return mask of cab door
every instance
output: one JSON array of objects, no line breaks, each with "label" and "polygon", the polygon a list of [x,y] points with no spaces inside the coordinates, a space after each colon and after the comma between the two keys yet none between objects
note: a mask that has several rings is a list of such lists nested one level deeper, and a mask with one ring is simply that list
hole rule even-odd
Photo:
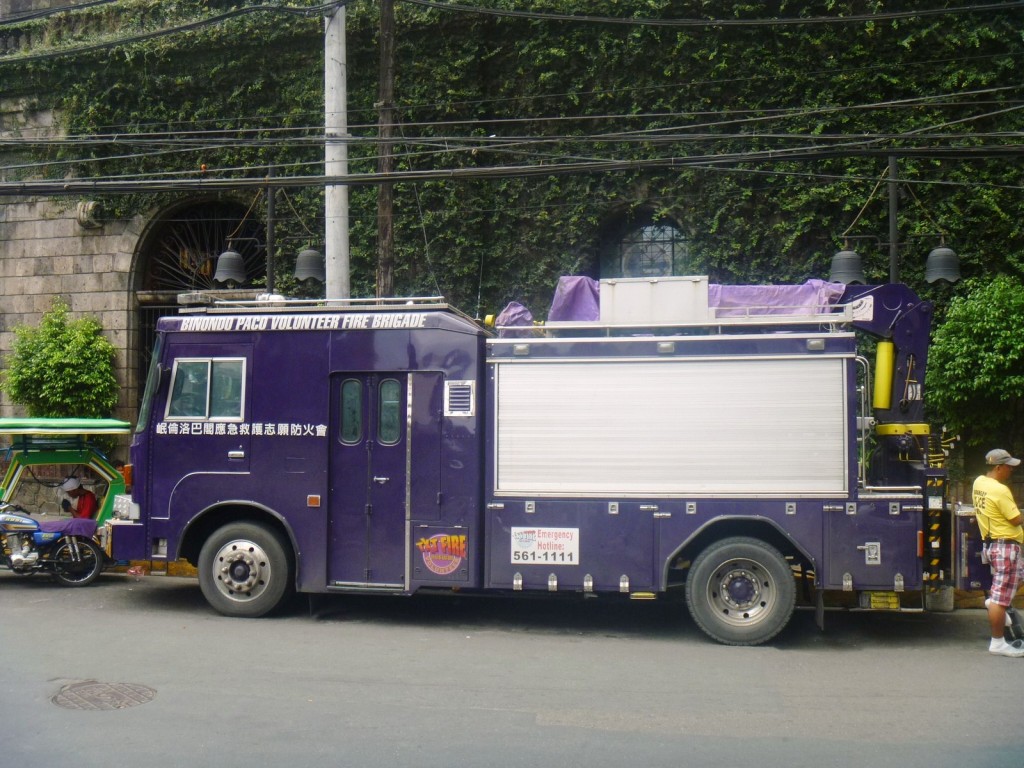
[{"label": "cab door", "polygon": [[408,373],[344,373],[331,378],[331,439],[328,553],[328,582],[334,586],[398,589],[405,586],[406,580],[407,431]]},{"label": "cab door", "polygon": [[225,483],[237,490],[241,476],[248,476],[251,468],[251,444],[253,429],[250,399],[250,382],[252,374],[252,344],[216,344],[180,343],[172,346],[167,389],[156,399],[150,447],[150,465],[173,469],[157,473],[137,468],[149,484],[150,514],[151,519],[170,519],[174,508],[186,512],[186,518],[223,497]]}]

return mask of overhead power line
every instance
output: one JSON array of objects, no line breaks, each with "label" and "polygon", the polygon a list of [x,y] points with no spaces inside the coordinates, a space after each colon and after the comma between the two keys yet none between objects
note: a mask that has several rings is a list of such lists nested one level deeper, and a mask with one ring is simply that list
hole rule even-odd
[{"label": "overhead power line", "polygon": [[398,0],[405,3],[446,11],[505,17],[618,25],[665,27],[765,27],[857,23],[973,13],[1011,10],[1024,8],[1024,0],[947,8],[941,8],[883,12],[845,16],[730,19],[724,18],[702,19],[671,19],[591,16],[587,15],[546,13],[547,12],[505,10],[431,0]]},{"label": "overhead power line", "polygon": [[[468,153],[525,160],[539,163],[618,160],[633,146],[644,145],[663,158],[665,150],[677,155],[683,151],[743,162],[748,155],[735,147],[742,142],[777,161],[798,153],[824,152],[852,148],[863,154],[868,148],[891,147],[907,150],[913,148],[935,152],[957,151],[964,142],[970,142],[976,155],[987,147],[998,152],[1004,144],[1021,140],[1020,132],[994,130],[965,132],[951,128],[1024,108],[1024,104],[985,102],[984,107],[999,107],[947,119],[906,133],[877,130],[852,133],[809,133],[793,122],[838,111],[913,108],[936,101],[947,106],[983,106],[974,102],[946,102],[957,94],[937,94],[852,107],[781,110],[769,115],[753,115],[717,121],[687,122],[696,115],[691,113],[653,115],[662,125],[656,128],[620,129],[583,134],[525,133],[471,134],[473,124],[460,126],[466,133],[409,134],[404,130],[417,124],[403,125],[403,137],[394,143],[399,157],[411,163],[437,158],[449,158]],[[322,149],[325,138],[321,127],[158,132],[74,136],[0,139],[0,146],[25,150],[64,147],[66,152],[79,152],[79,156],[53,160],[24,160],[0,165],[0,174],[42,173],[49,169],[73,168],[79,176],[87,166],[103,163],[143,161],[174,155],[199,156],[204,163],[225,149],[305,146]],[[378,135],[350,136],[349,145],[370,150],[355,162],[369,164],[377,159],[372,150],[382,142]],[[211,172],[242,178],[259,170],[249,167],[227,168],[211,165]],[[189,170],[148,171],[148,176],[156,180],[192,175],[198,161]],[[277,167],[314,169],[323,161],[295,158]],[[135,173],[128,175],[96,177],[95,181],[112,181],[141,178]],[[961,96],[991,95],[997,88],[964,92]],[[432,129],[456,124],[424,124]],[[97,147],[106,150],[98,154],[86,152]],[[674,125],[663,125],[669,119],[680,121]],[[622,119],[621,114],[600,119]]]},{"label": "overhead power line", "polygon": [[[473,134],[473,130],[514,130],[520,127],[551,127],[567,123],[576,124],[658,122],[659,126],[582,134],[537,133],[532,136],[503,132],[493,138],[498,142],[507,140],[549,142],[558,140],[581,141],[643,140],[658,136],[725,138],[741,136],[741,128],[775,124],[793,125],[794,121],[860,112],[866,113],[897,110],[918,110],[923,106],[938,110],[1000,106],[1000,111],[979,113],[963,119],[969,120],[987,117],[1022,106],[1021,101],[959,101],[954,97],[992,94],[1002,91],[1023,90],[1024,86],[1013,86],[950,94],[941,94],[851,105],[793,108],[663,112],[607,113],[572,115],[543,115],[436,121],[401,121],[405,129],[421,129],[421,133],[405,136],[408,142],[490,142],[491,135]],[[126,146],[172,148],[193,148],[198,151],[215,150],[220,147],[273,146],[285,140],[293,145],[322,143],[324,126],[316,124],[289,126],[248,125],[244,122],[261,118],[231,118],[241,124],[236,128],[206,128],[178,125],[165,130],[139,130],[139,126],[120,126],[113,132],[52,136],[40,130],[36,135],[0,136],[0,147],[67,147]],[[742,134],[750,139],[805,135],[801,129],[766,128],[762,131],[749,131]],[[374,124],[350,125],[352,143],[375,143]],[[876,130],[863,133],[885,138],[898,135],[888,131]],[[840,138],[827,134],[814,134],[818,139]],[[464,129],[460,134],[441,132],[453,128]],[[947,134],[946,139],[962,134]]]},{"label": "overhead power line", "polygon": [[[965,159],[1019,158],[1024,156],[1024,143],[997,147],[975,147],[906,149],[850,147],[839,149],[806,149],[789,152],[776,150],[728,155],[710,155],[641,159],[556,162],[529,165],[413,170],[390,173],[358,173],[341,176],[312,176],[224,178],[197,177],[192,173],[189,178],[98,180],[76,179],[0,182],[0,196],[59,196],[137,194],[149,192],[206,192],[261,188],[272,185],[277,188],[291,188],[336,185],[361,186],[406,182],[490,180],[625,171],[652,168],[672,169],[693,168],[715,169],[740,166],[744,164],[784,160],[791,162],[855,156],[884,157],[890,156]],[[943,184],[942,181],[919,181],[918,183]]]},{"label": "overhead power line", "polygon": [[[435,121],[403,121],[403,127],[435,130],[456,127],[466,129],[462,134],[437,134],[406,137],[409,141],[488,141],[492,138],[471,134],[472,129],[525,125],[530,126],[547,126],[565,123],[623,122],[681,120],[714,117],[720,118],[671,126],[586,134],[542,134],[532,137],[538,141],[550,142],[557,139],[602,141],[672,132],[710,132],[716,129],[770,123],[789,123],[795,120],[855,112],[873,112],[892,109],[919,109],[924,106],[936,109],[1000,105],[1001,111],[1022,106],[1016,101],[970,101],[966,97],[991,96],[1024,90],[1020,84],[962,91],[957,91],[846,105],[820,105],[770,109],[758,108],[620,113],[562,115],[558,114]],[[114,132],[53,137],[49,135],[0,137],[0,146],[58,146],[120,144],[160,144],[170,146],[194,145],[198,149],[215,149],[220,143],[234,146],[271,144],[284,140],[300,143],[323,142],[323,126],[319,124],[288,127],[240,124],[237,128],[194,128],[179,124],[163,131],[139,130],[139,126],[118,126]],[[349,125],[352,132],[375,131],[376,124]],[[375,138],[355,135],[349,139],[354,143],[371,143]],[[495,138],[499,141],[509,137],[520,141],[526,137],[501,135]],[[988,112],[966,119],[976,119],[993,115],[999,112]],[[747,133],[751,139],[771,134]],[[231,118],[240,122],[257,118]],[[878,132],[879,136],[892,134]]]}]

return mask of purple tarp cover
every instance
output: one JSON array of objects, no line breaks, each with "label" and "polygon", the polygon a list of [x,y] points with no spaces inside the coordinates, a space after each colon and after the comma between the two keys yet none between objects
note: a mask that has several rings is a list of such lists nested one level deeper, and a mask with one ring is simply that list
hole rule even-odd
[{"label": "purple tarp cover", "polygon": [[758,286],[709,284],[709,307],[716,308],[716,317],[774,314],[794,315],[815,314],[836,303],[846,289],[843,283],[832,283],[818,279],[811,279],[800,285],[774,285]]},{"label": "purple tarp cover", "polygon": [[[811,279],[800,285],[732,285],[708,284],[708,306],[716,310],[715,317],[755,315],[812,315],[823,311],[837,302],[845,290],[845,284]],[[598,280],[583,276],[560,277],[548,316],[549,321],[595,321],[600,319],[600,293]]]},{"label": "purple tarp cover", "polygon": [[40,523],[40,529],[45,532],[61,532],[65,534],[90,538],[95,535],[97,524],[95,520],[87,518],[70,518],[66,519],[53,521],[45,521]]},{"label": "purple tarp cover", "polygon": [[[525,306],[517,302],[511,302],[495,317],[495,326],[500,329],[512,326],[522,326],[528,328],[533,328],[533,315]],[[527,335],[525,332],[512,330],[499,330],[499,337],[513,337]]]},{"label": "purple tarp cover", "polygon": [[598,281],[584,276],[564,276],[559,279],[548,317],[549,321],[595,321],[600,319],[600,294]]}]

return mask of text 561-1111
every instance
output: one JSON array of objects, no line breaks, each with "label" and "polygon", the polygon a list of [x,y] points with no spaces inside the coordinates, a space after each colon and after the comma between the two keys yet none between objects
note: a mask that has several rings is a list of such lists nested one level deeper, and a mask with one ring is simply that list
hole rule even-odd
[{"label": "text 561-1111", "polygon": [[514,550],[512,553],[512,562],[525,562],[574,563],[574,552],[555,552],[551,551],[543,552]]}]

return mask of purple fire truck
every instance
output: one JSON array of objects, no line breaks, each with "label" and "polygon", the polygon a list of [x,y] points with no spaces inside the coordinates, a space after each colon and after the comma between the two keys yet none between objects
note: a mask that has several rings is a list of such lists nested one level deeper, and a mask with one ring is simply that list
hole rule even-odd
[{"label": "purple fire truck", "polygon": [[[255,618],[274,610],[292,593],[413,593],[444,590],[620,596],[636,599],[683,596],[695,623],[719,643],[762,644],[784,628],[798,603],[816,609],[820,625],[827,605],[879,610],[923,610],[935,593],[950,593],[951,535],[939,441],[924,422],[922,392],[932,307],[903,286],[709,287],[706,277],[600,281],[598,317],[492,331],[436,299],[214,303],[162,318],[131,452],[135,481],[130,495],[118,496],[107,530],[108,553],[117,560],[186,560],[196,566],[204,597],[222,614]],[[857,350],[869,344],[872,360]]]}]

